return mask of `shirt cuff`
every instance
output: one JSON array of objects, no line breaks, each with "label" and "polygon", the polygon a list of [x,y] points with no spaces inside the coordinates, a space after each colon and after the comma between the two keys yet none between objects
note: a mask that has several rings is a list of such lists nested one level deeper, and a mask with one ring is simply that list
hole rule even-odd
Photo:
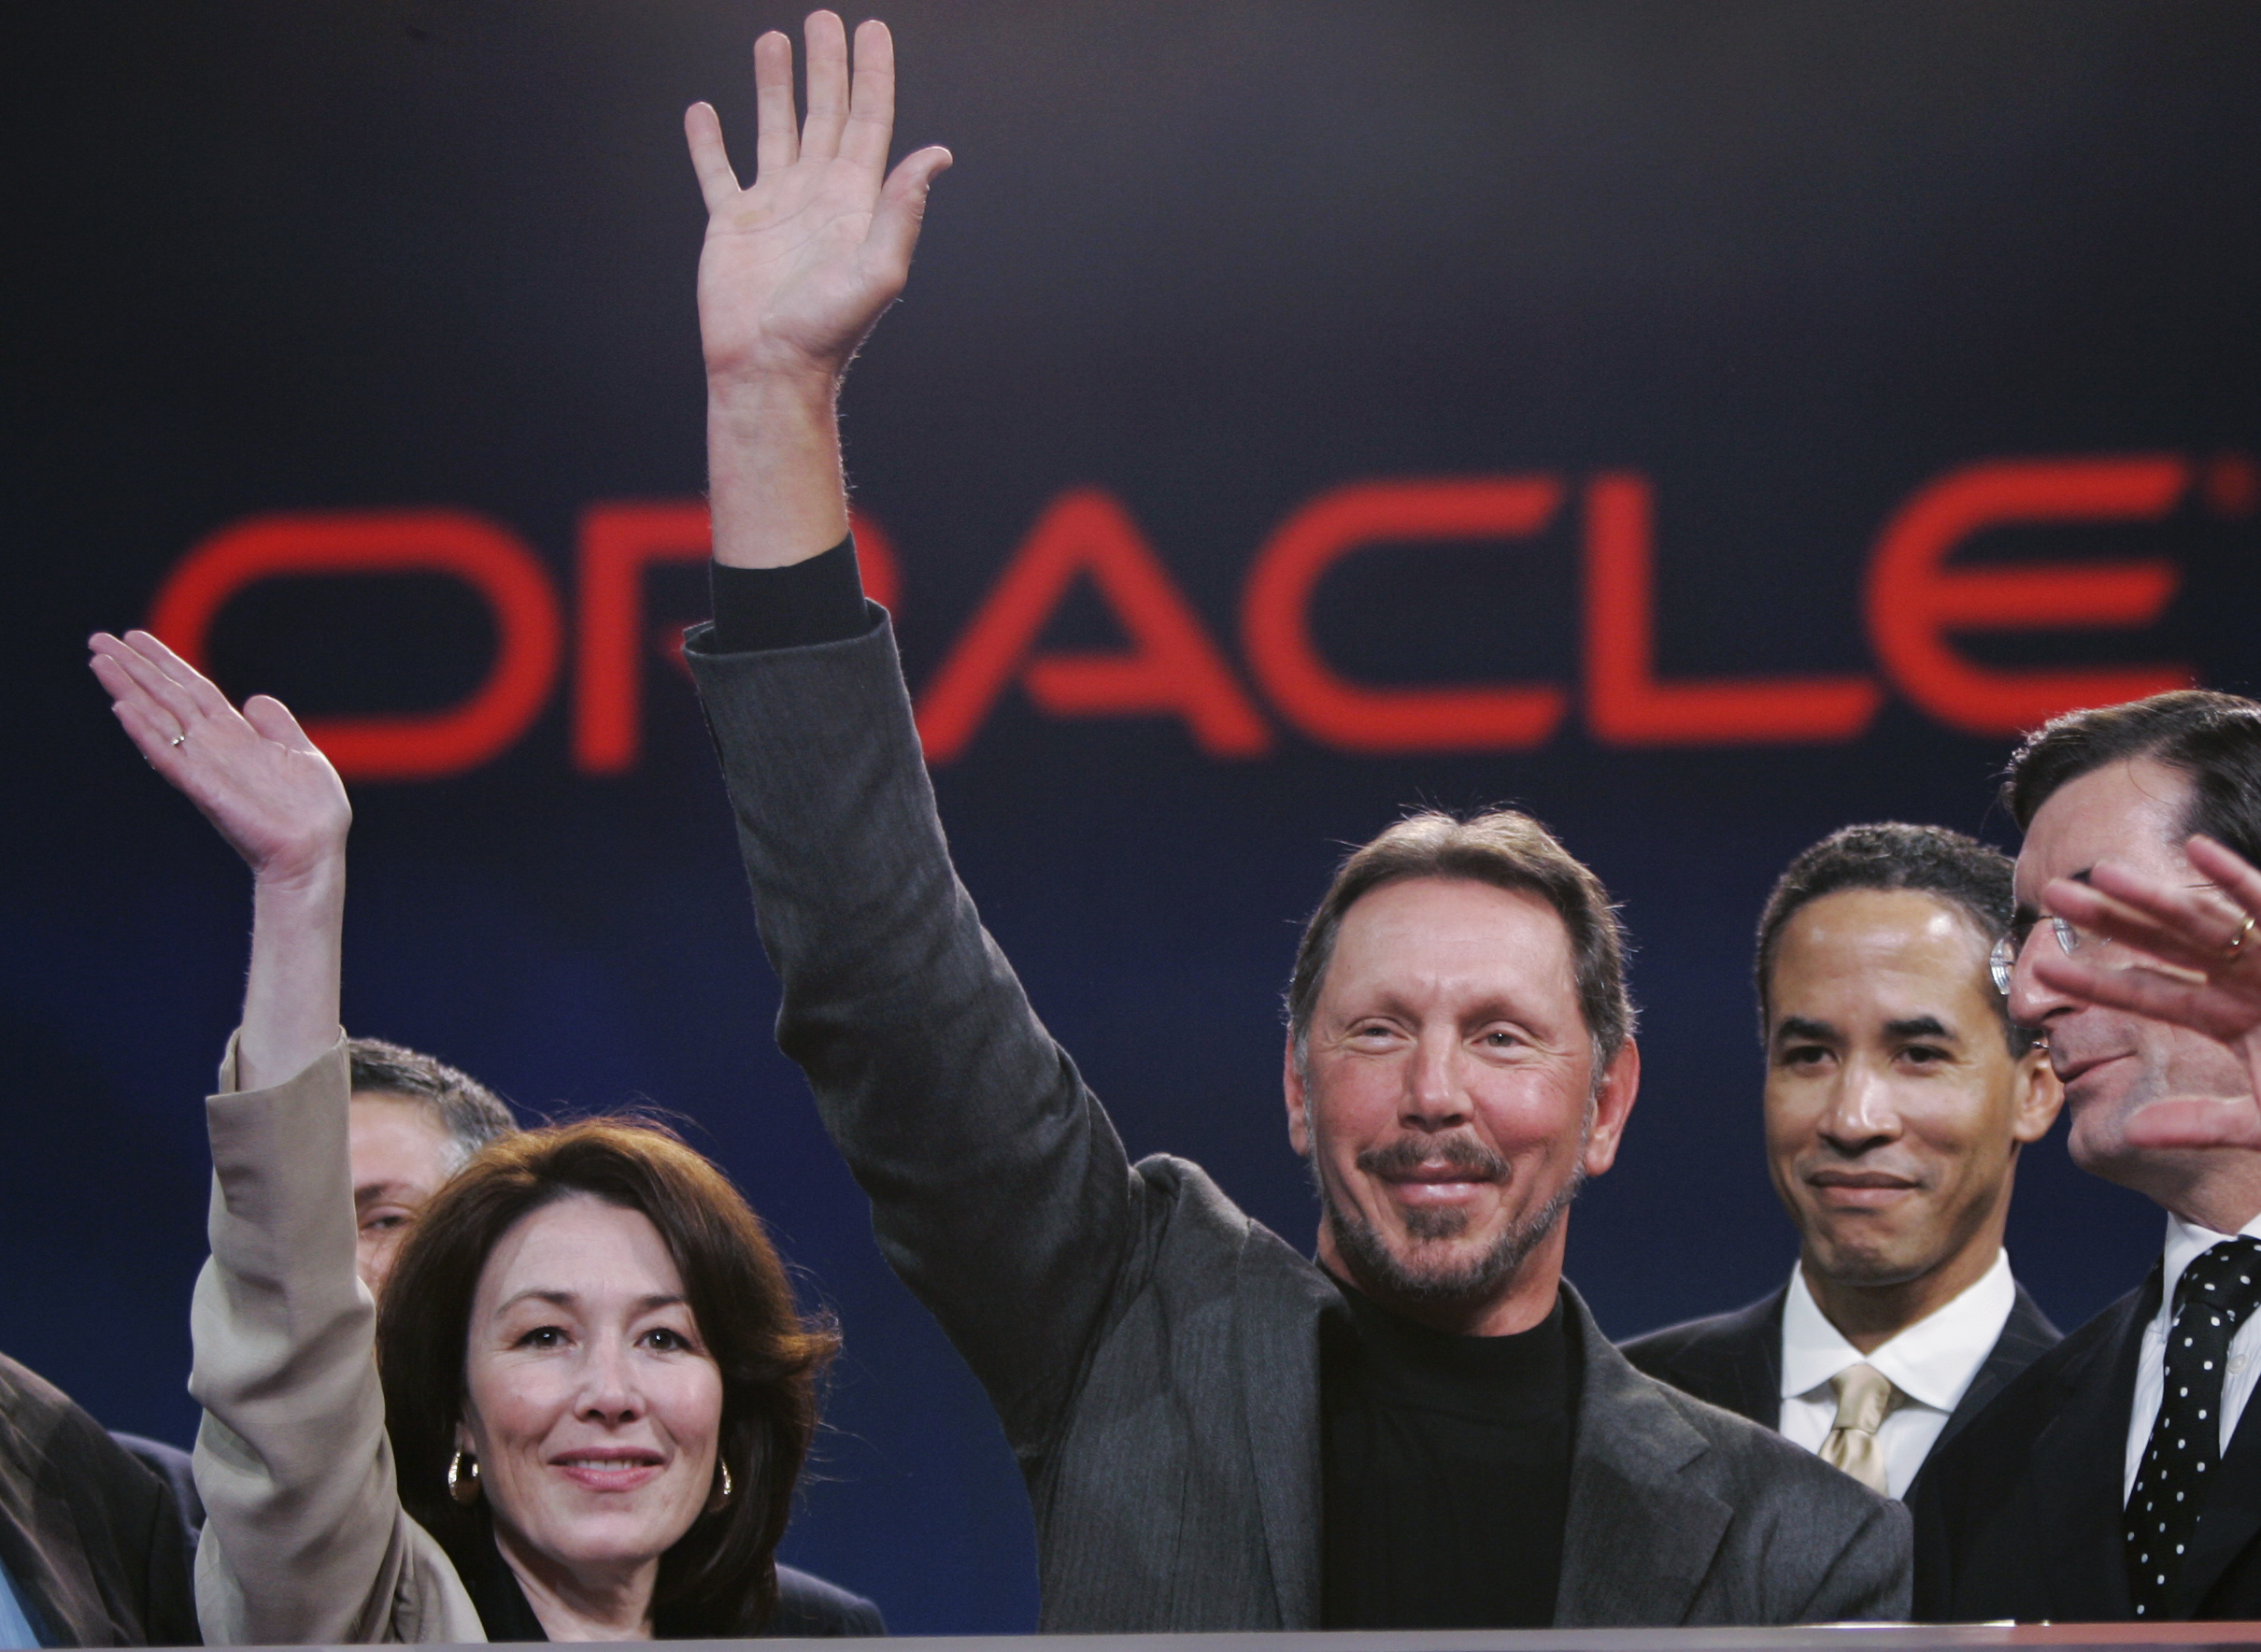
[{"label": "shirt cuff", "polygon": [[842,641],[862,634],[874,622],[867,612],[852,535],[817,557],[779,568],[744,568],[709,563],[714,625],[703,648],[713,654],[763,651]]}]

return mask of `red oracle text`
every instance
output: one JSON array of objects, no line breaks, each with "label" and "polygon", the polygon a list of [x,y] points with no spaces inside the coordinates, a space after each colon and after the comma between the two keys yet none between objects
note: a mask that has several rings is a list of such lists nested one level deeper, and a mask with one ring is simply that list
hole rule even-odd
[{"label": "red oracle text", "polygon": [[[940,766],[965,755],[1008,691],[1049,719],[1161,718],[1182,725],[1191,748],[1216,761],[1248,761],[1277,749],[1279,725],[1320,747],[1362,756],[1531,750],[1554,739],[1574,708],[1598,744],[1618,748],[1832,743],[1858,739],[1892,693],[1957,733],[2008,738],[2060,712],[2190,683],[2191,669],[2177,662],[2048,669],[1984,664],[1961,644],[1974,634],[2146,629],[2159,622],[2182,578],[2166,557],[1976,563],[1957,555],[1992,530],[2159,523],[2195,499],[2222,515],[2250,515],[2261,496],[2253,461],[2232,454],[2201,464],[2169,454],[1984,460],[1924,483],[1890,516],[1870,550],[1862,583],[1862,616],[1876,668],[1839,674],[1674,678],[1657,670],[1654,486],[1635,471],[1368,479],[1330,490],[1292,510],[1257,549],[1242,587],[1236,662],[1181,590],[1163,557],[1117,497],[1095,486],[1066,490],[1041,510],[916,699],[928,762]],[[414,716],[333,717],[309,728],[345,774],[362,780],[433,779],[489,762],[520,738],[569,676],[568,744],[576,769],[593,777],[632,774],[640,761],[647,661],[680,657],[680,630],[651,622],[645,584],[654,567],[704,562],[710,546],[703,501],[598,502],[579,519],[569,656],[565,602],[544,562],[505,526],[455,509],[329,512],[257,516],[224,527],[190,550],[156,593],[149,625],[192,661],[202,662],[212,621],[234,595],[266,578],[416,573],[458,579],[491,610],[498,643],[484,682],[456,706]],[[1529,540],[1559,529],[1574,535],[1582,577],[1579,680],[1395,685],[1358,681],[1330,661],[1312,625],[1312,600],[1329,571],[1371,547],[1466,540],[1497,543],[1509,557],[1545,553]],[[1063,652],[1041,643],[1053,616],[1080,582],[1099,599],[1124,640],[1116,648]],[[865,591],[900,612],[905,580],[889,531],[860,507],[853,520]]]}]

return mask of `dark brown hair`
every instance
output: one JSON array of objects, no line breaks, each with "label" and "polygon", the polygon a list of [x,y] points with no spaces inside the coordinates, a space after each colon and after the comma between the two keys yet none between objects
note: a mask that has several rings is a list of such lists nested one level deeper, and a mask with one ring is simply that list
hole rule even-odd
[{"label": "dark brown hair", "polygon": [[796,1483],[816,1424],[816,1378],[838,1345],[831,1324],[801,1317],[787,1272],[757,1218],[720,1171],[666,1130],[643,1120],[597,1118],[512,1134],[488,1145],[434,1197],[404,1245],[379,1304],[378,1360],[401,1499],[409,1515],[434,1535],[467,1576],[492,1565],[492,1528],[485,1497],[467,1509],[451,1500],[445,1481],[464,1404],[467,1341],[473,1297],[488,1257],[507,1230],[532,1211],[579,1193],[646,1215],[669,1246],[701,1335],[721,1370],[723,1395],[719,1451],[736,1488],[721,1511],[702,1516],[662,1558],[653,1605],[655,1628],[671,1636],[726,1637],[757,1633],[776,1604],[774,1550],[787,1525]]},{"label": "dark brown hair", "polygon": [[2261,704],[2234,694],[2182,689],[2119,705],[2068,713],[2031,733],[2011,761],[2002,788],[2002,803],[2021,829],[2026,828],[2049,796],[2069,781],[2117,762],[2148,759],[2185,775],[2192,790],[2189,810],[2177,828],[2179,838],[2199,832],[2214,837],[2250,862],[2261,862]]},{"label": "dark brown hair", "polygon": [[1358,900],[1385,885],[1418,877],[1469,880],[1535,894],[1546,901],[1563,919],[1571,944],[1577,997],[1595,1054],[1594,1082],[1635,1032],[1637,1017],[1625,979],[1626,941],[1615,909],[1600,881],[1536,820],[1518,810],[1499,808],[1461,818],[1437,810],[1419,811],[1395,823],[1346,858],[1302,933],[1285,1004],[1298,1068],[1305,1059],[1310,1022],[1344,916]]}]

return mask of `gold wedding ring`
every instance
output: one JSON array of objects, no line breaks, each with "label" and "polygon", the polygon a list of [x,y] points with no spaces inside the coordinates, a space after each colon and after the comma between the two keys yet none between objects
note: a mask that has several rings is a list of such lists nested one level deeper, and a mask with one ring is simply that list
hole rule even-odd
[{"label": "gold wedding ring", "polygon": [[[168,744],[174,748],[178,748],[185,743],[188,737],[186,731],[175,736]],[[2248,929],[2252,927],[2252,920],[2248,919]],[[2237,944],[2233,944],[2232,950],[2234,951]],[[2240,944],[2243,938],[2241,934],[2240,940]]]},{"label": "gold wedding ring", "polygon": [[2253,914],[2247,914],[2240,930],[2224,947],[2225,961],[2235,961],[2256,928],[2256,919]]}]

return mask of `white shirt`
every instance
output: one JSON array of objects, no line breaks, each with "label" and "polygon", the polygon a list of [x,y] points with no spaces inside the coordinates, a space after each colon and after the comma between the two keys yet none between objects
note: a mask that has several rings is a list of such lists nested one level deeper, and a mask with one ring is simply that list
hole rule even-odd
[{"label": "white shirt", "polygon": [[[2190,1263],[2211,1246],[2235,1235],[2215,1232],[2169,1215],[2163,1258],[2162,1299],[2158,1312],[2144,1331],[2132,1403],[2124,1477],[2124,1501],[2131,1494],[2163,1398],[2165,1346],[2177,1286]],[[2261,1374],[2261,1315],[2253,1316],[2238,1328],[2231,1342],[2220,1409],[2219,1448],[2225,1453],[2237,1424]],[[2241,1229],[2243,1234],[2261,1237],[2261,1216]]]},{"label": "white shirt", "polygon": [[1817,1452],[1834,1426],[1838,1403],[1830,1382],[1852,1365],[1864,1362],[1885,1375],[1904,1397],[1880,1426],[1876,1435],[1885,1461],[1888,1495],[1903,1496],[1952,1414],[1996,1345],[2014,1306],[2016,1289],[2005,1250],[2000,1252],[1980,1281],[1866,1355],[1852,1346],[1827,1319],[1810,1292],[1800,1268],[1795,1268],[1784,1311],[1780,1432],[1794,1444]]}]

